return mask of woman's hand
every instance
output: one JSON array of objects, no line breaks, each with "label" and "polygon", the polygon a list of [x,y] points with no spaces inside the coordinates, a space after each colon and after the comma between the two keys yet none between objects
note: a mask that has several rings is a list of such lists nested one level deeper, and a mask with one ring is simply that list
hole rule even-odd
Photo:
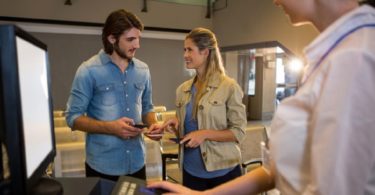
[{"label": "woman's hand", "polygon": [[160,182],[154,182],[147,185],[147,188],[157,188],[165,190],[170,192],[162,193],[165,194],[184,195],[203,195],[204,193],[202,192],[194,191],[181,185],[172,183],[166,181],[162,181]]},{"label": "woman's hand", "polygon": [[164,131],[162,127],[162,125],[155,123],[156,124],[152,124],[144,134],[146,136],[151,139],[151,140],[158,141],[162,138]]},{"label": "woman's hand", "polygon": [[180,144],[185,144],[185,147],[194,148],[195,148],[201,145],[207,138],[209,131],[207,130],[197,130],[185,135],[181,141],[180,140]]},{"label": "woman's hand", "polygon": [[171,133],[174,133],[177,137],[178,135],[178,131],[177,131],[179,124],[179,122],[177,118],[172,118],[167,121],[165,122],[164,123],[161,128]]}]

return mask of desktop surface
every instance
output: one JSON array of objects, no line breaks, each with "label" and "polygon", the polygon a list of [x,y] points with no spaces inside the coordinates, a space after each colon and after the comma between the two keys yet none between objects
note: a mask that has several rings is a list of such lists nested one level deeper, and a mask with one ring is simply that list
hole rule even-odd
[{"label": "desktop surface", "polygon": [[89,177],[85,178],[79,177],[68,177],[54,178],[63,185],[63,194],[66,195],[78,195],[76,194],[85,195],[157,195],[167,192],[161,189],[154,189],[146,188],[147,182],[143,180],[137,178],[126,176],[120,176],[118,181],[115,182],[97,177]]},{"label": "desktop surface", "polygon": [[167,191],[160,189],[156,189],[146,188],[147,184],[145,180],[142,180],[137,178],[125,176],[120,176],[120,177],[115,186],[111,194],[112,195],[159,195],[163,193],[166,193]]},{"label": "desktop surface", "polygon": [[61,178],[54,178],[62,184],[63,188],[63,194],[66,195],[78,195],[76,194],[85,195],[110,195],[116,183],[115,182],[97,177],[89,177],[85,178],[77,177],[63,177]]}]

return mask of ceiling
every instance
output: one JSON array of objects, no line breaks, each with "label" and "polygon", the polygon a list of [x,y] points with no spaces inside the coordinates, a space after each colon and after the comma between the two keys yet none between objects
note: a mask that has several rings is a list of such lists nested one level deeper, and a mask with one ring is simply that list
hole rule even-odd
[{"label": "ceiling", "polygon": [[[176,3],[180,4],[193,5],[206,6],[207,4],[207,0],[154,0],[157,1],[163,2]],[[211,4],[212,3],[216,0],[211,0]]]}]

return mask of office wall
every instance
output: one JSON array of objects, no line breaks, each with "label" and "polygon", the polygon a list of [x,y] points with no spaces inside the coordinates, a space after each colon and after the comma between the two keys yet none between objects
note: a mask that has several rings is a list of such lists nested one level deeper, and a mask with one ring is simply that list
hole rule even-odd
[{"label": "office wall", "polygon": [[[199,26],[213,28],[218,37],[220,46],[226,46],[241,45],[275,40],[280,42],[296,54],[301,56],[302,50],[318,33],[311,26],[297,27],[292,27],[282,10],[273,5],[272,0],[228,0],[228,7],[215,12],[212,19],[205,19],[206,11],[205,7],[160,2],[152,0],[148,0],[148,12],[144,13],[140,11],[142,7],[142,0],[123,0],[119,1],[113,0],[102,1],[96,0],[72,0],[73,6],[64,6],[64,1],[38,0],[38,2],[21,0],[1,0],[0,5],[0,16],[7,16],[42,19],[93,22],[103,23],[108,13],[115,9],[126,8],[139,16],[146,26],[185,29],[189,29]],[[77,66],[83,61],[98,51],[101,46],[97,35],[78,35],[34,33],[43,41],[47,43],[50,48],[55,104],[56,108],[65,108],[66,98]],[[156,105],[161,104],[167,105],[168,109],[173,109],[174,93],[175,87],[184,80],[187,76],[182,67],[182,41],[151,39],[143,39],[142,46],[136,56],[149,64],[153,78],[154,92],[154,101]],[[226,67],[230,72],[234,72],[234,67]],[[225,0],[217,0],[222,3]]]},{"label": "office wall", "polygon": [[[52,82],[52,94],[54,102],[54,109],[65,109],[67,100],[70,92],[72,82],[76,71],[78,67],[82,62],[98,52],[102,45],[101,40],[99,35],[56,34],[50,33],[31,33],[36,37],[48,45],[49,52]],[[147,63],[150,67],[153,89],[153,100],[155,105],[164,105],[169,109],[175,109],[175,90],[179,84],[190,77],[185,70],[182,56],[183,40],[174,40],[152,39],[145,38],[141,40],[141,48],[136,52],[136,57]]]},{"label": "office wall", "polygon": [[165,3],[152,0],[148,0],[148,13],[141,12],[143,0],[71,0],[73,5],[70,6],[64,5],[65,0],[39,0],[35,1],[29,0],[0,0],[0,16],[7,16],[28,18],[60,20],[103,23],[108,14],[112,11],[117,9],[124,8],[136,14],[143,21],[146,26],[183,29],[191,29],[198,26],[211,27],[212,25],[212,19],[205,19],[206,9],[204,6],[185,5],[172,3]]},{"label": "office wall", "polygon": [[233,1],[228,1],[228,7],[219,11],[216,11],[213,15],[213,26],[219,40],[221,46],[226,46],[241,45],[269,41],[278,41],[297,55],[302,56],[302,49],[317,35],[317,31],[311,26],[292,27],[284,13],[281,9],[274,5],[272,0],[237,0]]},{"label": "office wall", "polygon": [[[71,0],[73,4],[70,6],[64,5],[65,0],[54,1],[52,0],[38,0],[37,2],[26,0],[2,0],[0,3],[0,16],[4,16],[24,18],[57,20],[87,22],[102,23],[110,12],[117,9],[124,8],[136,14],[143,22],[147,27],[156,27],[180,29],[191,29],[198,26],[212,28],[212,19],[205,19],[206,8],[202,6],[185,5],[172,3],[165,3],[152,0],[148,0],[148,12],[146,13],[141,11],[143,5],[142,0],[108,0],[104,1],[100,0]],[[49,48],[49,52],[51,63],[53,95],[55,109],[65,109],[67,100],[74,75],[78,65],[91,56],[97,53],[101,47],[100,36],[96,35],[81,34],[41,33],[38,31],[31,33],[47,44]],[[154,100],[154,105],[165,105],[169,109],[174,109],[175,89],[181,82],[188,78],[188,74],[184,69],[184,64],[182,56],[183,40],[172,40],[143,38],[141,42],[141,48],[137,53],[137,57],[149,64],[150,69],[153,82]]]}]

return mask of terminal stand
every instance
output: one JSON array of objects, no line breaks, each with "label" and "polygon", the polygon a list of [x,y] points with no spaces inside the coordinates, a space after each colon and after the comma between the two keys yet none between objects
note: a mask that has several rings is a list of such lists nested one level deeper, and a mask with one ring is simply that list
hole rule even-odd
[{"label": "terminal stand", "polygon": [[116,182],[111,181],[106,179],[102,179],[97,177],[89,177],[85,178],[75,177],[67,178],[63,177],[65,178],[56,178],[56,180],[60,182],[62,184],[64,192],[63,194],[66,195],[78,195],[76,194],[85,195],[110,195],[116,183]]},{"label": "terminal stand", "polygon": [[63,187],[61,183],[56,180],[52,178],[45,177],[41,177],[43,178],[40,178],[37,184],[33,187],[31,191],[31,195],[63,195]]}]

